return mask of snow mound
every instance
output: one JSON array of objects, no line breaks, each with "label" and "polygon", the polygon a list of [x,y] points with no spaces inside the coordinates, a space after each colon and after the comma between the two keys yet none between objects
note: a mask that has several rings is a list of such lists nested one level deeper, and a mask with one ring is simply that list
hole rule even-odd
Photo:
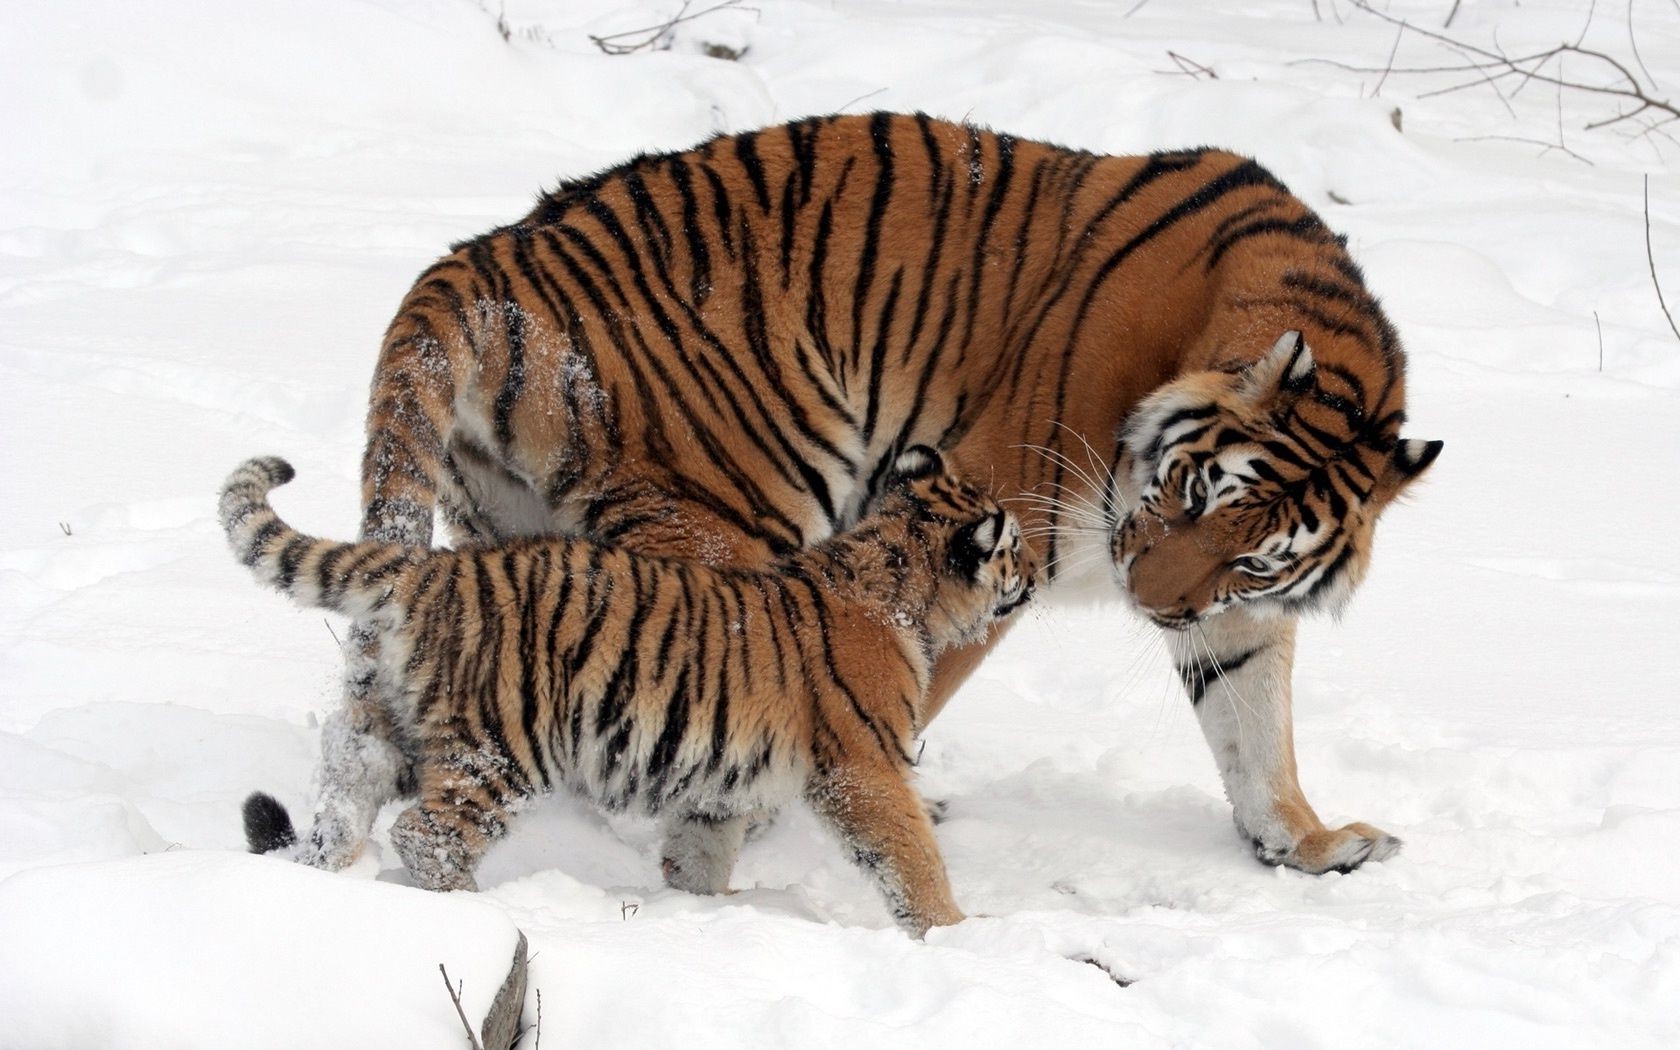
[{"label": "snow mound", "polygon": [[301,1046],[459,1048],[466,1035],[437,968],[441,962],[461,987],[462,1006],[469,1018],[482,1019],[507,974],[520,935],[501,908],[472,895],[428,893],[389,884],[329,874],[267,858],[209,851],[157,854],[118,861],[31,869],[0,883],[0,1016],[8,1018],[1,1043],[38,1050],[95,1048],[295,1048]]}]

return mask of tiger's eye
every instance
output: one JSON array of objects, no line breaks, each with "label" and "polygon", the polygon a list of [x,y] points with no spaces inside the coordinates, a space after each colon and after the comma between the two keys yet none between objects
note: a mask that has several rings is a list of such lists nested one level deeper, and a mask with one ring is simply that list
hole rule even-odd
[{"label": "tiger's eye", "polygon": [[1192,478],[1186,488],[1186,512],[1192,518],[1198,517],[1206,506],[1207,488],[1206,482],[1198,475]]}]

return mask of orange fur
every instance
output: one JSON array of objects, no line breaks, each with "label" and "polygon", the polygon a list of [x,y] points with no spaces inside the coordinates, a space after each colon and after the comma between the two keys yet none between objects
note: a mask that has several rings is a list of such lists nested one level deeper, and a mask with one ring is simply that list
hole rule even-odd
[{"label": "orange fur", "polygon": [[[390,325],[374,376],[363,477],[364,536],[426,544],[439,507],[459,544],[491,543],[522,535],[576,534],[716,565],[757,565],[817,542],[854,521],[900,450],[921,443],[945,449],[959,468],[1014,500],[1054,579],[1079,549],[1109,555],[1116,582],[1165,627],[1203,634],[1211,662],[1170,635],[1244,830],[1268,854],[1312,870],[1301,827],[1263,785],[1296,780],[1283,746],[1227,759],[1230,712],[1242,687],[1222,663],[1293,650],[1293,633],[1278,626],[1254,642],[1247,617],[1285,619],[1346,600],[1369,558],[1371,530],[1382,507],[1432,460],[1439,445],[1400,441],[1406,388],[1400,343],[1343,243],[1254,160],[1212,149],[1105,157],[915,115],[825,117],[716,139],[688,151],[639,158],[547,193],[524,219],[461,244],[422,274]],[[1271,468],[1209,518],[1189,513],[1187,480],[1235,442]],[[358,631],[347,719],[358,741],[377,737],[384,723],[373,636]],[[1286,581],[1301,593],[1262,595],[1239,561],[1311,520],[1327,526],[1321,541],[1291,549]],[[1268,740],[1289,740],[1288,659],[1254,659],[1252,692],[1278,698],[1259,714]],[[1192,438],[1149,433],[1168,407],[1202,406],[1222,423]],[[951,653],[927,705],[937,711],[984,649]],[[317,821],[315,863],[340,865],[351,835]],[[352,824],[400,786],[355,776]],[[1306,358],[1276,351],[1284,332],[1311,349]]]},{"label": "orange fur", "polygon": [[450,552],[378,542],[340,543],[298,535],[274,514],[265,493],[292,473],[281,460],[255,460],[235,472],[224,491],[220,512],[235,551],[260,577],[303,603],[356,615],[376,630],[401,713],[394,719],[417,784],[418,801],[393,826],[392,840],[418,883],[432,889],[474,888],[473,869],[523,800],[565,783],[613,809],[631,806],[667,817],[666,875],[676,885],[707,893],[725,889],[731,859],[699,844],[693,829],[727,829],[737,847],[747,816],[802,796],[825,818],[864,869],[875,877],[900,923],[913,934],[960,920],[927,815],[908,779],[931,658],[949,645],[977,637],[1030,593],[1032,569],[1015,521],[986,496],[941,471],[935,454],[916,450],[917,473],[898,476],[860,526],[762,570],[723,569],[641,555],[579,539],[527,540]]}]

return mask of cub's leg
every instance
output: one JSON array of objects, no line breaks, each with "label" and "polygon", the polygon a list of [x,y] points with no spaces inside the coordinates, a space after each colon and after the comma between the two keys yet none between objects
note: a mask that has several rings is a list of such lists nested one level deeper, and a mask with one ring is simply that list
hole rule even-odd
[{"label": "cub's leg", "polygon": [[1324,826],[1299,787],[1292,737],[1291,678],[1296,628],[1293,619],[1256,620],[1240,610],[1229,610],[1188,631],[1166,631],[1173,658],[1219,768],[1239,831],[1249,839],[1259,860],[1270,865],[1284,865],[1315,874],[1351,871],[1367,861],[1386,859],[1399,851],[1402,841],[1366,823],[1353,823],[1334,830]]},{"label": "cub's leg", "polygon": [[808,802],[841,839],[852,859],[875,879],[899,924],[914,937],[922,937],[930,926],[958,924],[964,917],[954,900],[944,864],[924,804],[901,772],[882,761],[843,763],[814,778],[807,791]]},{"label": "cub's leg", "polygon": [[349,650],[353,654],[347,705],[329,716],[322,728],[321,759],[316,775],[316,798],[310,830],[296,850],[296,859],[309,866],[336,871],[352,863],[359,854],[381,806],[405,789],[412,792],[412,767],[409,759],[392,740],[397,735],[385,717],[385,706],[375,698],[371,682],[362,681],[356,672],[357,655],[366,658],[366,650],[358,649],[358,642],[376,646],[372,639],[352,632]]},{"label": "cub's leg", "polygon": [[662,851],[662,868],[665,882],[673,888],[691,893],[708,895],[728,892],[729,878],[751,820],[749,814],[720,818],[690,811],[666,817],[664,828],[665,836]]},{"label": "cub's leg", "polygon": [[[391,828],[392,843],[417,885],[430,890],[477,890],[475,871],[486,850],[505,834],[514,809],[527,796],[508,779],[516,774],[510,761],[458,744],[449,747],[441,758],[428,757],[421,772],[418,802],[402,813]],[[441,749],[434,747],[431,755],[437,755]]]},{"label": "cub's leg", "polygon": [[[602,494],[587,504],[582,515],[590,524],[590,535],[645,555],[703,562],[714,565],[761,566],[774,556],[763,537],[746,534],[710,508],[638,476],[610,477],[601,486]],[[666,884],[684,892],[711,894],[726,892],[729,876],[745,837],[769,825],[774,814],[762,811],[726,820],[710,820],[691,813],[678,813],[666,822],[662,864]],[[796,547],[798,537],[788,534],[782,540]]]}]

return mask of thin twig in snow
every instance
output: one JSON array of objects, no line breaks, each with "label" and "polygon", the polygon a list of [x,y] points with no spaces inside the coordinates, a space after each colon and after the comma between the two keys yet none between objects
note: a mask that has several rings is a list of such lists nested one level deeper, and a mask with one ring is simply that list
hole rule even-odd
[{"label": "thin twig in snow", "polygon": [[1630,46],[1634,59],[1654,89],[1658,87],[1657,82],[1640,55],[1633,23],[1633,8],[1634,0],[1628,1],[1626,21]]},{"label": "thin twig in snow", "polygon": [[1597,331],[1598,347],[1598,370],[1601,374],[1603,370],[1603,348],[1602,327],[1598,312],[1594,309],[1593,314]]},{"label": "thin twig in snow", "polygon": [[757,13],[757,8],[743,6],[740,0],[723,0],[709,7],[690,13],[691,0],[685,0],[673,17],[661,24],[605,35],[589,35],[589,39],[602,51],[609,55],[624,55],[647,49],[659,49],[658,44],[674,26],[698,19],[721,10],[739,10]]},{"label": "thin twig in snow", "polygon": [[[1567,41],[1551,48],[1514,56],[1504,50],[1495,37],[1491,48],[1470,44],[1439,31],[1418,26],[1372,7],[1368,0],[1352,0],[1356,8],[1394,26],[1446,46],[1464,56],[1466,61],[1456,64],[1391,68],[1387,72],[1408,75],[1444,73],[1469,73],[1479,78],[1430,92],[1420,98],[1443,94],[1484,83],[1492,85],[1512,77],[1519,81],[1513,95],[1532,82],[1548,83],[1564,89],[1609,97],[1626,104],[1612,116],[1585,125],[1589,130],[1629,121],[1650,110],[1680,118],[1680,107],[1668,99],[1653,97],[1625,63],[1610,54],[1584,46],[1586,27],[1573,43]],[[1551,72],[1547,66],[1566,55],[1577,55],[1590,59],[1613,74],[1611,83],[1595,83]],[[1375,73],[1386,72],[1376,67],[1363,67],[1328,59],[1306,59],[1307,63],[1324,64],[1354,72]],[[1589,9],[1587,27],[1592,22]]]},{"label": "thin twig in snow", "polygon": [[1649,177],[1647,173],[1644,177],[1644,226],[1648,263],[1653,283],[1662,311],[1677,339],[1680,339],[1680,327],[1676,326],[1674,319],[1667,306],[1655,267],[1650,228],[1649,201]]},{"label": "thin twig in snow", "polygon": [[1381,88],[1392,71],[1394,61],[1399,49],[1404,32],[1408,24],[1402,19],[1396,31],[1390,52],[1382,74],[1373,90],[1373,97],[1380,97]]},{"label": "thin twig in snow", "polygon": [[836,113],[843,112],[851,106],[857,103],[881,94],[889,89],[886,87],[881,87],[856,97],[845,103],[835,110]]},{"label": "thin twig in snow", "polygon": [[[1218,79],[1218,74],[1212,68],[1169,49],[1166,53],[1177,67],[1177,72],[1188,75],[1195,79],[1200,79],[1204,73],[1209,79]],[[1158,71],[1170,74],[1174,71]]]},{"label": "thin twig in snow", "polygon": [[478,1038],[466,1016],[460,1000],[460,991],[450,980],[444,965],[441,961],[438,966],[448,992],[463,1026],[466,1030],[472,1050],[484,1050]]},{"label": "thin twig in snow", "polygon": [[330,621],[323,617],[323,622],[337,645],[342,649],[342,643],[331,626]]},{"label": "thin twig in snow", "polygon": [[1530,137],[1507,135],[1456,136],[1452,141],[1461,142],[1500,141],[1521,143],[1542,146],[1541,156],[1550,151],[1559,151],[1589,166],[1596,166],[1591,160],[1560,144]]}]

